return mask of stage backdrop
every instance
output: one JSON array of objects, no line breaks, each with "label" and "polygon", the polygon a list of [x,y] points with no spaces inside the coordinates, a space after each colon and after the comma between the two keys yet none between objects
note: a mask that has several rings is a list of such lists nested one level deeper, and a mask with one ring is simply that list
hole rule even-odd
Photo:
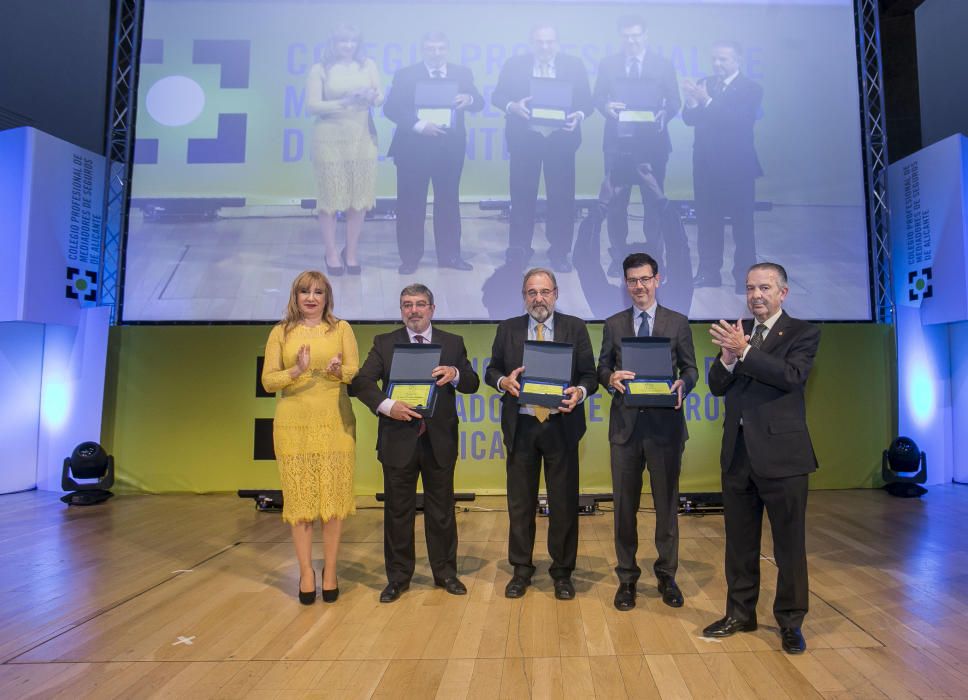
[{"label": "stage backdrop", "polygon": [[[182,491],[201,492],[280,487],[275,461],[253,459],[258,430],[270,430],[275,398],[259,395],[257,371],[269,326],[129,326],[112,328],[103,442],[116,459],[119,483],[124,487],[154,492]],[[869,324],[824,324],[820,350],[808,388],[808,419],[821,467],[811,478],[812,488],[853,488],[879,485],[880,455],[893,436],[892,413],[893,340],[889,327]],[[500,434],[497,393],[483,384],[478,394],[460,396],[461,438],[456,489],[481,493],[505,492],[505,454]],[[685,449],[681,491],[718,491],[723,401],[709,394],[704,375],[715,354],[705,324],[692,326],[701,380],[686,405],[690,439]],[[600,393],[586,401],[589,430],[581,444],[581,487],[583,492],[611,492],[607,433],[610,398]],[[382,491],[382,473],[375,456],[376,418],[354,399],[357,422],[356,492],[362,496]],[[472,362],[480,373],[487,365],[495,325],[441,325],[464,336]],[[391,326],[357,325],[355,329],[362,357],[368,352],[375,334],[389,330]],[[601,347],[601,324],[590,325],[593,347]]]}]

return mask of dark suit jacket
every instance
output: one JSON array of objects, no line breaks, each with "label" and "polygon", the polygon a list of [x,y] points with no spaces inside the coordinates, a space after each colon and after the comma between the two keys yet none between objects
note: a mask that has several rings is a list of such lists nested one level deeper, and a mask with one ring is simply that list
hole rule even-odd
[{"label": "dark suit jacket", "polygon": [[[754,124],[760,108],[763,89],[756,83],[741,73],[726,88],[721,95],[716,97],[706,106],[687,107],[683,112],[683,121],[688,125],[696,127],[693,153],[694,173],[711,172],[729,178],[740,177],[755,178],[763,174],[754,146]],[[712,79],[706,78],[701,81],[709,89]]]},{"label": "dark suit jacket", "polygon": [[[656,309],[652,332],[652,336],[667,337],[671,340],[673,377],[684,380],[683,398],[694,388],[698,378],[698,374],[692,337],[687,318],[683,315],[659,305]],[[635,336],[633,311],[631,307],[606,319],[603,331],[603,342],[598,365],[598,380],[606,390],[610,390],[609,379],[613,371],[622,369],[622,337]],[[651,439],[661,444],[682,444],[688,437],[683,410],[664,408],[647,408],[641,413]],[[610,416],[609,441],[616,444],[626,444],[631,437],[641,409],[627,406],[622,393],[613,392]]]},{"label": "dark suit jacket", "polygon": [[[728,470],[732,461],[741,417],[743,421],[743,433],[752,468],[756,475],[772,478],[800,475],[816,471],[817,463],[807,427],[804,394],[805,385],[819,345],[820,330],[817,326],[790,316],[783,312],[759,349],[750,348],[745,360],[737,363],[732,374],[725,368],[718,357],[709,370],[708,381],[712,394],[725,397],[724,435],[721,456],[722,470]],[[746,334],[752,333],[753,321],[744,321]]]},{"label": "dark suit jacket", "polygon": [[[585,323],[581,319],[555,311],[554,316],[554,342],[571,343],[574,347],[571,379],[570,386],[585,386],[587,401],[597,390],[594,359],[589,336]],[[485,374],[485,382],[497,390],[497,381],[522,365],[524,345],[528,332],[528,314],[506,320],[500,323],[493,343],[490,362]],[[518,399],[506,391],[502,396],[502,429],[505,445],[509,452],[513,446],[520,406]],[[562,415],[569,447],[576,447],[586,429],[584,405],[580,404],[570,413]]]},{"label": "dark suit jacket", "polygon": [[[378,458],[384,465],[399,466],[410,461],[416,448],[420,421],[398,421],[377,413],[377,408],[386,398],[394,345],[410,343],[406,328],[402,327],[392,332],[375,336],[371,350],[351,385],[351,393],[379,417],[377,448]],[[458,451],[458,423],[454,386],[447,384],[437,388],[438,396],[433,416],[424,418],[436,461],[443,466],[452,465],[456,462]],[[457,367],[460,377],[456,389],[462,393],[473,393],[479,388],[480,380],[469,361],[462,337],[433,326],[431,342],[442,345],[440,365]]]},{"label": "dark suit jacket", "polygon": [[[658,55],[646,52],[640,71],[640,79],[643,95],[651,95],[652,103],[647,107],[654,111],[665,110],[667,124],[680,111],[681,101],[675,69],[670,61]],[[593,97],[595,105],[606,119],[603,140],[603,151],[614,152],[617,147],[617,120],[609,115],[606,108],[606,102],[617,101],[616,82],[627,80],[625,53],[609,55],[602,60],[599,66]],[[667,156],[672,150],[668,128],[653,132],[645,127],[637,130],[637,150]]]},{"label": "dark suit jacket", "polygon": [[[510,57],[503,65],[499,75],[498,82],[491,96],[492,104],[503,112],[508,103],[530,96],[535,57],[532,53]],[[559,53],[555,56],[555,71],[557,79],[572,83],[572,111],[582,111],[587,118],[593,113],[593,106],[587,73],[582,59]],[[506,115],[506,138],[509,151],[513,153],[516,149],[522,147],[528,137],[534,133],[526,120],[511,114]],[[576,151],[581,142],[581,128],[580,124],[572,131],[555,130],[549,137]]]},{"label": "dark suit jacket", "polygon": [[442,142],[448,150],[462,157],[466,147],[465,112],[480,112],[484,106],[484,101],[474,84],[472,73],[468,68],[450,63],[447,64],[447,80],[457,80],[458,92],[473,96],[473,103],[464,109],[456,111],[454,123],[446,135],[429,137],[414,132],[413,127],[418,121],[415,103],[415,91],[418,82],[431,80],[425,64],[421,62],[398,70],[394,75],[392,84],[383,108],[385,116],[397,125],[388,153],[389,157],[397,159],[422,157],[431,142]]}]

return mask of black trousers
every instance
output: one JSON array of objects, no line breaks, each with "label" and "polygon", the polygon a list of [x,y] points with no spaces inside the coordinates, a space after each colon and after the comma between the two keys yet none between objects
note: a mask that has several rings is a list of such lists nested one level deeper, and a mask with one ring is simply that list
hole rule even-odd
[{"label": "black trousers", "polygon": [[458,538],[454,509],[453,464],[441,465],[435,460],[428,433],[419,437],[413,458],[403,466],[383,465],[385,498],[384,509],[384,540],[385,562],[388,582],[408,583],[414,573],[415,563],[414,529],[416,510],[416,489],[418,475],[422,477],[424,492],[424,520],[429,562],[435,579],[440,580],[458,575],[456,562]]},{"label": "black trousers", "polygon": [[424,255],[424,233],[429,185],[433,184],[433,230],[438,263],[450,263],[461,256],[461,222],[459,204],[459,188],[464,159],[464,149],[455,149],[453,144],[433,143],[435,137],[426,137],[427,149],[420,156],[410,155],[395,158],[397,178],[397,194],[396,229],[398,249],[402,263],[417,264]]},{"label": "black trousers", "polygon": [[779,571],[773,612],[780,627],[800,627],[808,608],[809,593],[805,541],[805,516],[808,488],[808,474],[773,479],[762,477],[753,473],[742,430],[738,437],[731,467],[722,474],[726,538],[725,572],[728,588],[726,614],[741,620],[755,619],[760,583],[760,547],[764,506],[769,517],[774,545],[774,557]]},{"label": "black trousers", "polygon": [[733,260],[732,272],[737,283],[745,282],[746,272],[756,261],[754,227],[755,178],[737,173],[709,173],[698,170],[694,172],[694,193],[696,213],[698,253],[698,274],[709,277],[719,276],[724,260],[724,243],[726,219],[730,218],[735,250]]},{"label": "black trousers", "polygon": [[[607,228],[610,247],[610,257],[615,261],[620,262],[632,251],[628,243],[629,226],[627,209],[633,187],[638,187],[643,204],[643,221],[644,250],[653,256],[663,269],[664,250],[665,246],[661,231],[659,212],[656,202],[656,195],[649,186],[641,181],[636,185],[613,186],[613,192],[607,208]],[[664,181],[666,174],[668,155],[664,157],[650,157],[648,162],[660,190],[664,190]],[[610,174],[618,156],[613,153],[605,152],[605,169],[606,175]],[[635,250],[642,250],[643,246],[635,245]]]},{"label": "black trousers", "polygon": [[550,575],[555,579],[570,577],[576,565],[578,538],[578,447],[568,447],[560,414],[553,414],[542,424],[533,416],[522,414],[518,416],[513,448],[507,457],[507,493],[509,516],[509,561],[516,575],[530,579],[535,571],[532,558],[536,529],[535,521],[540,472],[543,461],[549,508],[548,552],[551,558]]},{"label": "black trousers", "polygon": [[657,579],[675,577],[678,565],[679,535],[677,513],[683,444],[659,444],[647,434],[640,414],[632,436],[626,444],[610,444],[614,510],[615,547],[617,560],[615,571],[621,583],[635,583],[642,573],[636,561],[638,545],[637,518],[643,482],[643,471],[647,467],[656,513],[655,545],[658,555],[653,567]]},{"label": "black trousers", "polygon": [[512,250],[521,251],[527,258],[533,251],[532,246],[540,177],[543,169],[547,202],[546,221],[546,236],[549,242],[549,256],[560,258],[570,254],[574,239],[575,213],[575,150],[572,144],[561,139],[553,133],[546,137],[538,132],[528,132],[510,154],[510,193],[511,209],[509,219],[509,259]]}]

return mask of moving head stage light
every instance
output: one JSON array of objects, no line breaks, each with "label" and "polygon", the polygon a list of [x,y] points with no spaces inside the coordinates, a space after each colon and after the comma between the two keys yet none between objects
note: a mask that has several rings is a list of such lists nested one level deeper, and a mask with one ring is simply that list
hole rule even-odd
[{"label": "moving head stage light", "polygon": [[[96,442],[89,441],[77,444],[70,457],[64,459],[62,475],[62,489],[71,492],[61,497],[61,500],[69,505],[91,505],[103,502],[114,495],[110,490],[114,482],[114,459]],[[75,479],[94,480],[92,481],[79,482]]]}]

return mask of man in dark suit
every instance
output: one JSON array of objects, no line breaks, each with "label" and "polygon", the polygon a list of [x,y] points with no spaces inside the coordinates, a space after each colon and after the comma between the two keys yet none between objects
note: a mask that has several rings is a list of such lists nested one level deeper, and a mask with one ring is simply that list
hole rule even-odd
[{"label": "man in dark suit", "polygon": [[756,610],[760,580],[760,541],[764,506],[769,516],[778,575],[773,611],[781,632],[782,649],[788,653],[801,653],[807,648],[800,627],[807,611],[809,595],[805,541],[805,513],[809,475],[818,465],[807,428],[804,389],[821,339],[818,326],[790,317],[781,308],[789,290],[785,268],[772,262],[752,265],[746,277],[746,298],[756,322],[719,322],[711,327],[712,342],[722,348],[719,356],[709,369],[708,382],[712,394],[725,397],[724,433],[721,456],[726,538],[725,572],[728,588],[725,617],[703,629],[706,637],[723,637],[757,628]]},{"label": "man in dark suit", "polygon": [[[582,319],[554,311],[558,290],[554,272],[536,267],[525,274],[522,292],[527,314],[500,322],[498,327],[484,381],[502,394],[502,431],[507,454],[507,490],[509,521],[509,560],[514,573],[504,591],[507,598],[518,598],[524,595],[535,570],[532,559],[536,527],[535,520],[540,473],[543,461],[549,511],[548,550],[552,560],[550,568],[556,598],[569,601],[576,596],[571,576],[576,564],[578,536],[578,444],[586,429],[584,410],[581,405],[597,388],[594,359],[587,329]],[[519,402],[525,340],[552,341],[574,345],[570,383],[558,408],[552,410]]]},{"label": "man in dark suit", "polygon": [[[644,206],[643,230],[647,248],[655,253],[660,262],[664,257],[664,245],[659,224],[658,204],[653,187],[645,183],[639,170],[647,165],[646,172],[651,172],[660,193],[663,189],[668,159],[672,149],[667,124],[679,111],[681,103],[675,69],[670,61],[648,50],[646,27],[643,19],[636,16],[621,17],[618,24],[623,51],[604,58],[600,63],[593,96],[594,104],[606,119],[603,140],[605,171],[612,187],[612,194],[608,204],[607,222],[611,260],[609,275],[616,276],[621,272],[620,263],[627,253],[628,223],[627,209],[632,188],[638,185]],[[651,112],[655,121],[638,123],[624,120],[623,110],[628,114]]]},{"label": "man in dark suit", "polygon": [[[612,396],[609,431],[614,507],[615,544],[619,585],[614,600],[615,608],[625,611],[635,607],[636,583],[642,571],[636,563],[638,543],[637,516],[642,488],[643,468],[648,468],[656,516],[655,542],[658,554],[653,568],[664,604],[674,607],[683,606],[683,596],[675,581],[678,562],[678,487],[682,455],[688,435],[681,400],[696,384],[698,376],[691,331],[686,317],[658,304],[655,295],[661,281],[657,262],[647,253],[632,253],[622,263],[627,287],[633,306],[610,317],[605,322],[598,371],[599,382]],[[632,336],[666,337],[671,341],[673,382],[670,391],[678,395],[675,408],[628,406],[625,402],[625,381],[635,379],[635,373],[622,366],[622,339]]]},{"label": "man in dark suit", "polygon": [[[424,491],[424,516],[429,560],[436,585],[455,595],[466,594],[466,588],[457,576],[457,531],[454,513],[454,469],[458,452],[458,422],[454,392],[474,393],[481,381],[468,360],[463,338],[431,326],[435,306],[432,292],[423,284],[412,284],[402,290],[400,297],[401,316],[405,327],[375,337],[373,346],[351,386],[351,392],[379,417],[377,455],[383,467],[385,500],[384,533],[385,560],[388,583],[380,595],[380,603],[394,602],[408,587],[415,568],[414,532],[417,477],[422,476]],[[391,400],[387,394],[395,344],[432,343],[441,345],[440,365],[432,369],[438,395],[432,416],[424,417],[405,402]]]},{"label": "man in dark suit", "polygon": [[[524,267],[533,253],[532,244],[540,176],[543,168],[547,195],[546,228],[551,266],[559,273],[572,270],[568,258],[574,238],[575,200],[575,154],[581,142],[581,121],[592,112],[592,104],[587,72],[582,59],[559,53],[556,28],[539,24],[531,31],[532,52],[509,58],[503,66],[491,98],[494,105],[506,113],[506,138],[510,159],[510,210],[508,262]],[[532,78],[553,79],[571,85],[571,103],[564,126],[558,128],[531,124]]]},{"label": "man in dark suit", "polygon": [[726,219],[730,220],[735,249],[732,269],[736,293],[745,293],[745,273],[756,261],[754,227],[755,179],[763,174],[754,146],[754,124],[759,111],[763,92],[761,87],[741,72],[742,48],[734,42],[722,42],[715,45],[712,53],[713,75],[694,83],[683,83],[686,100],[682,121],[695,128],[693,155],[694,196],[698,234],[699,263],[694,283],[696,287],[718,287],[722,285],[721,270],[724,260],[724,234]]},{"label": "man in dark suit", "polygon": [[[393,158],[397,173],[397,242],[401,262],[398,272],[408,275],[416,270],[424,251],[424,226],[426,215],[428,186],[432,182],[434,191],[433,224],[438,267],[468,271],[473,267],[461,257],[461,224],[459,204],[459,187],[466,149],[465,112],[480,112],[485,102],[474,85],[472,72],[467,68],[447,62],[449,43],[445,34],[434,32],[424,36],[422,42],[423,61],[399,70],[395,73],[383,113],[397,125],[388,153]],[[457,95],[453,104],[452,123],[447,127],[419,117],[415,100],[418,85],[437,80],[457,83]]]}]

